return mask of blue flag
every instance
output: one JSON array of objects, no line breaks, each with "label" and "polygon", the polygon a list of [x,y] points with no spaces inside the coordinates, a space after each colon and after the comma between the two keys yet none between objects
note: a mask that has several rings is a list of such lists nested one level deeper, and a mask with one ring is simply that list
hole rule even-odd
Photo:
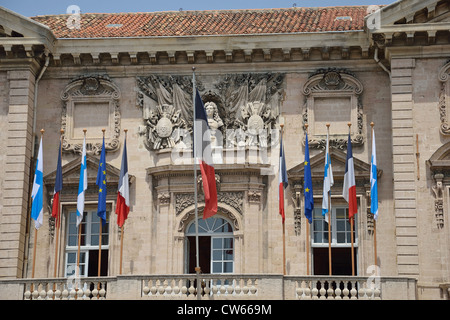
[{"label": "blue flag", "polygon": [[36,166],[35,174],[34,179],[32,193],[31,197],[32,199],[31,217],[35,222],[35,228],[38,229],[42,226],[43,222],[43,162],[42,141],[42,137],[41,137]]},{"label": "blue flag", "polygon": [[375,133],[373,128],[373,132],[372,147],[371,168],[370,176],[371,192],[371,211],[374,215],[374,219],[377,220],[378,218],[378,198],[377,177],[377,165],[376,154]]},{"label": "blue flag", "polygon": [[106,223],[106,205],[107,187],[106,170],[105,147],[105,141],[103,137],[103,142],[99,164],[97,178],[96,183],[99,188],[98,195],[98,207],[97,214],[102,220],[103,227]]},{"label": "blue flag", "polygon": [[313,191],[311,171],[308,140],[308,136],[306,133],[305,151],[304,174],[304,187],[305,209],[305,216],[309,221],[309,223],[312,223],[312,212],[314,208]]}]

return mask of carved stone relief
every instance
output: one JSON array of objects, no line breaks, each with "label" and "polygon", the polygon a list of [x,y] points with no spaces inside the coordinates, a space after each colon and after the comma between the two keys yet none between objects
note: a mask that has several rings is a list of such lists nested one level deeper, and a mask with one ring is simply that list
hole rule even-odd
[{"label": "carved stone relief", "polygon": [[[242,216],[243,212],[243,204],[244,192],[218,192],[218,203],[224,203],[232,207],[238,211]],[[177,193],[175,196],[175,207],[176,215],[178,215],[186,208],[190,206],[195,204],[194,197],[194,193]],[[198,201],[200,202],[204,202],[204,195],[200,193]]]},{"label": "carved stone relief", "polygon": [[441,134],[446,135],[450,135],[450,126],[447,108],[450,104],[450,83],[449,79],[450,61],[449,61],[439,70],[438,78],[441,83],[441,87],[438,104],[441,122],[440,129]]},{"label": "carved stone relief", "polygon": [[444,196],[444,183],[443,185],[444,174],[440,173],[438,173],[433,175],[434,181],[435,179],[435,184],[432,188],[433,193],[435,198],[435,217],[438,228],[443,228],[444,224],[444,206],[443,202]]},{"label": "carved stone relief", "polygon": [[347,147],[348,123],[352,123],[351,132],[352,145],[355,147],[363,145],[364,141],[363,118],[363,109],[360,97],[363,91],[363,87],[361,83],[355,76],[355,75],[344,69],[332,68],[320,69],[310,76],[308,80],[303,87],[303,93],[305,96],[305,104],[303,110],[303,115],[304,131],[308,123],[309,148],[325,149],[326,145],[326,123],[331,123],[329,145],[343,150]]},{"label": "carved stone relief", "polygon": [[[61,94],[61,99],[63,103],[61,123],[61,129],[64,129],[62,148],[63,152],[68,152],[81,153],[83,138],[83,129],[87,128],[87,135],[86,148],[88,154],[99,155],[101,151],[102,143],[102,128],[105,128],[105,147],[106,151],[115,151],[119,149],[120,123],[121,119],[119,102],[121,94],[119,89],[111,80],[107,75],[82,75],[69,82],[69,83]],[[95,122],[90,121],[95,118]]]},{"label": "carved stone relief", "polygon": [[[279,116],[281,99],[283,95],[284,74],[260,73],[248,73],[246,74],[234,74],[222,76],[197,76],[196,87],[200,93],[206,109],[214,146],[237,147],[253,146],[260,147],[270,147],[270,130],[275,128]],[[139,131],[144,138],[144,144],[150,150],[157,150],[179,146],[183,148],[190,148],[193,128],[192,87],[192,78],[185,76],[172,76],[152,75],[147,77],[137,77],[137,105],[142,108],[144,125],[140,126]]]}]

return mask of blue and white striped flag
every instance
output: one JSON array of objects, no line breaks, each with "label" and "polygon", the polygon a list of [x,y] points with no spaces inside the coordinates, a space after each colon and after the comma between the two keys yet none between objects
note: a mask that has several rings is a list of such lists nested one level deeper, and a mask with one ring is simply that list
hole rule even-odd
[{"label": "blue and white striped flag", "polygon": [[375,133],[373,127],[372,129],[372,147],[371,168],[370,176],[371,192],[371,211],[374,215],[374,219],[377,220],[378,216],[378,198],[377,177],[377,167],[376,154]]},{"label": "blue and white striped flag", "polygon": [[77,228],[81,222],[83,218],[84,207],[85,197],[85,192],[87,189],[87,175],[86,152],[86,137],[84,137],[83,144],[81,164],[79,184],[77,202]]},{"label": "blue and white striped flag", "polygon": [[43,165],[42,142],[42,137],[41,137],[36,166],[33,185],[32,194],[32,200],[31,217],[35,222],[35,228],[38,229],[42,226],[43,222]]},{"label": "blue and white striped flag", "polygon": [[327,131],[326,153],[325,160],[325,161],[323,188],[322,214],[324,217],[326,222],[328,223],[329,201],[329,195],[331,187],[334,183],[333,175],[332,170],[331,161],[329,153],[329,136]]}]

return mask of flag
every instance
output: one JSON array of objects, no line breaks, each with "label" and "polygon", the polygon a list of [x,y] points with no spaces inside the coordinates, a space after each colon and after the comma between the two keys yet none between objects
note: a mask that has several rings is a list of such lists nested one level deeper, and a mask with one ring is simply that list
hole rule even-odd
[{"label": "flag", "polygon": [[83,217],[84,209],[85,191],[87,190],[87,175],[86,152],[86,137],[84,137],[82,150],[82,154],[80,170],[80,174],[78,191],[77,202],[77,227],[79,226],[82,221]]},{"label": "flag", "polygon": [[127,219],[130,208],[129,193],[129,179],[128,172],[127,155],[126,140],[125,138],[120,175],[118,185],[118,191],[116,205],[117,223],[119,227],[122,227],[126,219]]},{"label": "flag", "polygon": [[102,225],[104,226],[106,223],[106,207],[107,185],[106,173],[105,144],[105,140],[103,136],[103,141],[101,153],[98,170],[97,178],[96,183],[99,188],[98,193],[98,208],[97,213],[98,217],[102,219]]},{"label": "flag", "polygon": [[371,168],[370,176],[371,192],[371,211],[374,215],[374,219],[377,220],[378,216],[378,198],[377,177],[377,167],[376,154],[375,133],[373,127],[372,129],[372,147]]},{"label": "flag", "polygon": [[356,187],[355,180],[354,163],[353,159],[351,141],[350,134],[349,132],[348,138],[347,155],[345,171],[343,187],[343,195],[344,199],[348,202],[349,208],[349,219],[353,218],[353,217],[357,212],[357,208]]},{"label": "flag", "polygon": [[42,226],[43,222],[43,165],[42,142],[42,137],[41,137],[36,166],[33,185],[32,194],[31,196],[32,200],[31,217],[35,222],[35,228],[38,229]]},{"label": "flag", "polygon": [[309,223],[312,223],[312,212],[314,209],[313,191],[311,171],[309,151],[308,136],[306,133],[305,151],[304,172],[304,189],[305,211],[305,216],[309,221]]},{"label": "flag", "polygon": [[327,131],[326,153],[325,158],[324,176],[323,187],[322,214],[324,217],[326,222],[328,223],[329,201],[329,195],[331,188],[332,187],[334,183],[332,170],[331,161],[329,153],[329,136]]},{"label": "flag", "polygon": [[52,216],[55,220],[56,227],[57,226],[59,226],[60,220],[60,193],[62,189],[63,183],[62,175],[61,154],[61,141],[60,143],[58,157],[55,182],[53,198],[52,211]]},{"label": "flag", "polygon": [[207,219],[217,213],[218,206],[217,203],[217,193],[215,176],[215,172],[212,159],[212,152],[209,126],[203,102],[197,89],[196,91],[195,106],[195,116],[194,143],[195,161],[199,162],[202,178],[205,202],[205,206],[203,214],[203,219]]},{"label": "flag", "polygon": [[279,212],[282,218],[282,222],[284,223],[285,219],[284,196],[284,190],[288,185],[287,171],[286,170],[285,157],[283,145],[282,141],[282,137],[281,136],[280,143],[280,147],[279,168]]}]

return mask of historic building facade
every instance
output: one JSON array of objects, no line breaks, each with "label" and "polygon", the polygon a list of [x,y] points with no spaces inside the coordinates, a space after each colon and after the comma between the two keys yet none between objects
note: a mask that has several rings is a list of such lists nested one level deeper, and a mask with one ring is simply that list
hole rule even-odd
[{"label": "historic building facade", "polygon": [[[347,208],[342,192],[349,127],[354,155],[358,205],[354,237],[355,270],[358,276],[370,276],[377,264],[380,277],[404,277],[416,280],[416,298],[447,299],[450,280],[450,225],[449,221],[450,155],[450,80],[450,1],[422,1],[402,0],[380,8],[375,6],[107,14],[74,14],[27,18],[0,7],[0,177],[0,278],[31,278],[33,250],[36,245],[35,274],[36,278],[65,277],[74,274],[77,252],[76,206],[83,128],[86,132],[88,179],[80,259],[81,277],[98,276],[97,263],[101,255],[101,276],[119,275],[120,242],[123,235],[123,275],[183,274],[195,272],[194,188],[198,188],[199,216],[204,205],[201,176],[195,177],[192,159],[193,97],[193,66],[197,87],[205,104],[213,134],[213,146],[219,209],[216,216],[199,222],[202,273],[282,274],[285,266],[286,275],[328,275],[328,232],[321,210],[327,124],[330,124],[330,154],[335,183],[331,190],[331,238],[333,275],[351,275],[351,247]],[[44,222],[34,243],[35,228],[30,219],[30,194],[41,129],[44,128]],[[105,133],[108,188],[108,222],[102,231],[102,249],[100,254],[96,180],[103,128]],[[131,209],[122,235],[114,212],[126,128]],[[61,197],[62,221],[57,249],[51,207],[60,138],[62,142],[63,186]],[[309,226],[304,215],[303,193],[305,137],[308,132],[315,205],[313,221]],[[378,168],[379,217],[375,227],[370,208],[371,121],[376,132]],[[286,209],[285,235],[278,209],[278,166],[281,126],[289,180],[285,201]]]}]

